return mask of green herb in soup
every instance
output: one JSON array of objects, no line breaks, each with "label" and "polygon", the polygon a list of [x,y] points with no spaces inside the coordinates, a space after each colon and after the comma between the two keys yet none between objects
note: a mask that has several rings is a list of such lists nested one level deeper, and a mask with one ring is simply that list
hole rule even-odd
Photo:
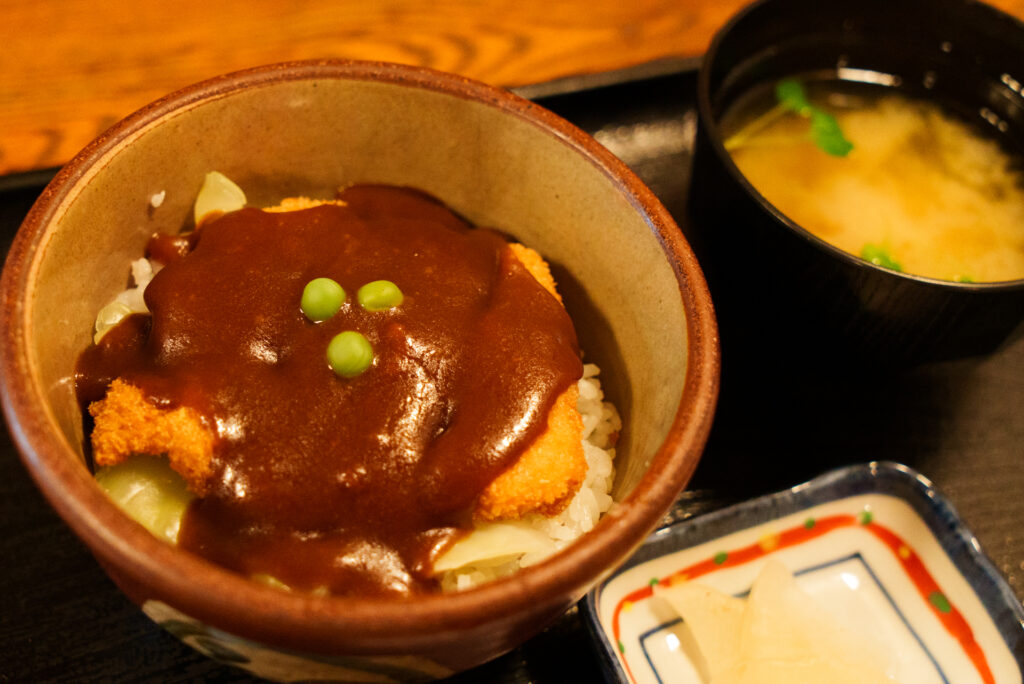
[{"label": "green herb in soup", "polygon": [[722,117],[727,148],[741,172],[767,200],[803,228],[849,253],[889,269],[956,282],[994,282],[1024,278],[1024,181],[1019,158],[1009,155],[998,143],[930,101],[913,99],[886,87],[834,80],[786,79],[753,91]]},{"label": "green herb in soup", "polygon": [[883,246],[867,243],[863,247],[859,255],[861,258],[874,264],[891,270],[902,271],[903,269],[900,263],[894,259],[887,248]]},{"label": "green herb in soup", "polygon": [[[778,119],[788,114],[794,114],[810,121],[809,131],[804,135],[794,138],[789,142],[799,142],[809,137],[824,153],[840,157],[846,156],[853,148],[853,144],[844,136],[836,119],[826,111],[813,105],[808,101],[802,84],[797,79],[784,79],[776,85],[775,92],[777,104],[760,117],[756,118],[726,140],[725,145],[727,150],[733,150],[746,145],[764,143],[758,134]],[[768,144],[780,142],[769,138]]]}]

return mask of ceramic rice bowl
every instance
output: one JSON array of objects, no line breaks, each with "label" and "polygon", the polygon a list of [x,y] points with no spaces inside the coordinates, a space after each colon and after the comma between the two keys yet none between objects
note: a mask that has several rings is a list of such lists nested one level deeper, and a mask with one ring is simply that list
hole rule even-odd
[{"label": "ceramic rice bowl", "polygon": [[[626,167],[589,137],[550,113],[505,91],[433,71],[380,63],[310,62],[268,66],[221,77],[180,91],[137,112],[102,135],[65,167],[39,198],[15,240],[2,277],[3,343],[0,371],[4,411],[26,466],[49,501],[119,585],[151,617],[201,651],[266,677],[404,680],[439,677],[477,665],[514,647],[554,620],[619,563],[644,539],[691,477],[708,434],[718,389],[718,341],[713,311],[700,268],[666,210]],[[82,416],[73,392],[75,358],[89,343],[95,313],[126,284],[129,261],[140,256],[153,232],[176,233],[188,224],[195,194],[209,170],[220,170],[246,190],[251,206],[266,206],[293,194],[330,198],[339,186],[363,181],[411,186],[433,194],[475,224],[501,229],[541,252],[552,264],[588,360],[601,365],[603,385],[624,416],[613,495],[617,502],[593,530],[560,554],[506,579],[460,593],[396,599],[318,598],[263,586],[158,540],[120,511],[96,485],[84,458]]]}]

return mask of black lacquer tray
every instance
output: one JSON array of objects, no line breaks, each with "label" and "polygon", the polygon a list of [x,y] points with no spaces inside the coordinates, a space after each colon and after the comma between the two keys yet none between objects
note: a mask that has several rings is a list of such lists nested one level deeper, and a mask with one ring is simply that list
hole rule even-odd
[{"label": "black lacquer tray", "polygon": [[[740,375],[724,354],[721,398],[711,437],[697,473],[665,521],[684,519],[759,495],[791,487],[838,466],[875,460],[902,462],[925,474],[948,497],[1020,599],[1024,589],[1024,327],[1007,344],[990,356],[926,365],[912,370],[845,373],[838,359],[835,372],[810,375],[765,355],[762,373]],[[4,429],[0,436],[0,602],[0,681],[253,681],[244,672],[219,664],[195,652],[153,623],[125,598],[36,490]],[[667,60],[627,70],[534,85],[518,91],[587,130],[636,171],[672,213],[686,235],[695,235],[685,212],[695,125],[696,60]],[[601,681],[598,655],[575,608],[550,628],[508,655],[449,680],[456,683]],[[17,227],[53,172],[0,177],[0,244],[6,253]],[[757,339],[784,331],[751,329],[745,352],[756,357]]]}]

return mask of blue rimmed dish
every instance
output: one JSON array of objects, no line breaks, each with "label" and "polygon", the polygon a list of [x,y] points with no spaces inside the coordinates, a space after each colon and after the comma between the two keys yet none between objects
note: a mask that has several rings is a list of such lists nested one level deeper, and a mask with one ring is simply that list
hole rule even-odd
[{"label": "blue rimmed dish", "polygon": [[687,648],[688,630],[675,612],[656,595],[655,584],[694,579],[725,593],[743,597],[768,558],[777,558],[793,572],[799,587],[853,631],[866,633],[892,652],[885,654],[889,676],[904,682],[1022,682],[1020,662],[1024,661],[1024,608],[951,506],[925,477],[901,464],[873,463],[842,468],[793,488],[663,528],[651,536],[624,566],[591,592],[583,603],[589,629],[598,643],[608,681],[620,683],[701,683],[700,674]]}]

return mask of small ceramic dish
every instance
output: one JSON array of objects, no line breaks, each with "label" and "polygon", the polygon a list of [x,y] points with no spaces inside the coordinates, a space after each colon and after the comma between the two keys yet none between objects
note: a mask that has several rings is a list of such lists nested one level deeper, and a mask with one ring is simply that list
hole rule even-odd
[{"label": "small ceramic dish", "polygon": [[1021,682],[1020,660],[1024,654],[1024,608],[950,505],[925,477],[904,466],[890,463],[873,463],[840,469],[793,488],[667,527],[656,532],[626,564],[589,594],[584,603],[590,630],[598,643],[609,682],[701,684],[700,675],[685,646],[688,636],[681,619],[653,590],[654,584],[683,576],[729,594],[744,597],[767,558],[779,559],[795,576],[798,586],[853,631],[876,635],[879,643],[891,646],[888,675],[901,682]]}]

